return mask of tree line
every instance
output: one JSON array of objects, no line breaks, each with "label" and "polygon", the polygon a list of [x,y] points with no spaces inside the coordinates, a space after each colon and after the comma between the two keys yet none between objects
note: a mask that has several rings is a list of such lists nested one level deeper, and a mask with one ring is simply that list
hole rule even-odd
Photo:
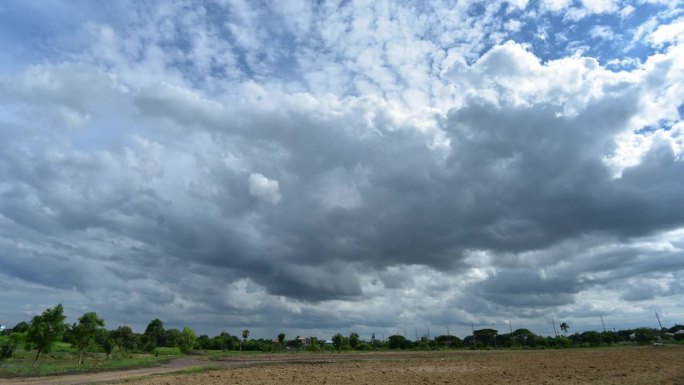
[{"label": "tree line", "polygon": [[320,340],[315,337],[305,338],[299,336],[287,341],[285,333],[280,333],[276,339],[249,339],[249,329],[243,330],[240,338],[225,331],[214,337],[206,335],[197,336],[191,327],[166,329],[160,319],[151,320],[143,333],[136,333],[128,326],[121,326],[107,331],[104,321],[94,312],[86,312],[72,324],[65,323],[64,309],[60,304],[32,318],[31,322],[20,322],[12,328],[3,331],[0,335],[0,359],[11,358],[16,349],[23,345],[26,350],[35,350],[33,365],[37,363],[42,354],[50,353],[57,342],[68,342],[75,351],[77,362],[81,365],[87,352],[102,352],[108,359],[115,350],[131,353],[153,353],[159,348],[178,348],[183,354],[196,350],[228,350],[272,352],[286,349],[318,351],[376,350],[389,349],[412,350],[514,348],[562,348],[609,345],[630,343],[647,344],[660,340],[684,341],[684,324],[667,329],[642,328],[600,332],[592,331],[568,334],[569,326],[565,321],[561,325],[562,334],[554,337],[537,335],[526,329],[522,329],[500,334],[498,330],[489,328],[473,330],[472,334],[462,339],[453,335],[423,336],[415,341],[398,334],[392,335],[387,339],[377,339],[373,333],[370,340],[364,341],[355,331],[348,335],[336,334],[329,340]]}]

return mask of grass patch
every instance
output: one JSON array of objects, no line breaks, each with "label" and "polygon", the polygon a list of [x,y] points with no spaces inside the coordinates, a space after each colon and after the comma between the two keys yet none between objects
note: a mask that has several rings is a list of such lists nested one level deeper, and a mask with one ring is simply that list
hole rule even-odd
[{"label": "grass patch", "polygon": [[106,359],[105,353],[87,353],[84,364],[78,365],[77,360],[77,354],[68,347],[64,346],[60,351],[55,351],[41,356],[36,367],[32,366],[35,351],[18,350],[13,357],[3,361],[0,367],[0,377],[5,378],[80,373],[117,370],[155,366],[182,356],[171,351],[164,351],[164,354],[157,355],[151,354],[131,354],[120,352],[114,354],[111,359]]},{"label": "grass patch", "polygon": [[159,347],[155,349],[154,354],[157,356],[172,356],[181,355],[181,352],[179,348],[175,347]]},{"label": "grass patch", "polygon": [[223,368],[216,366],[210,365],[206,365],[204,366],[200,366],[187,369],[175,372],[173,372],[174,376],[176,374],[195,374],[213,371],[221,370],[225,370],[225,368]]}]

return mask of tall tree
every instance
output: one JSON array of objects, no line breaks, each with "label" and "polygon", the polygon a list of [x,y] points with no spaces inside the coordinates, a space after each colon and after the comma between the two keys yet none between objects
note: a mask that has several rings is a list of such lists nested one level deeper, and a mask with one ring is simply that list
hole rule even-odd
[{"label": "tall tree", "polygon": [[569,329],[569,325],[565,322],[564,322],[560,324],[560,327],[562,331],[563,331],[566,336],[567,334]]},{"label": "tall tree", "polygon": [[170,347],[178,347],[180,343],[181,333],[181,331],[177,329],[173,328],[174,329],[169,329],[165,330],[165,346]]},{"label": "tall tree", "polygon": [[186,354],[190,352],[194,347],[196,339],[196,335],[194,331],[190,328],[186,326],[181,332],[178,345],[181,351]]},{"label": "tall tree", "polygon": [[41,353],[49,353],[54,345],[60,338],[64,332],[65,328],[64,320],[66,318],[63,313],[63,306],[59,304],[53,308],[48,308],[40,315],[33,317],[29,326],[27,333],[26,341],[28,347],[38,350],[32,364],[35,366]]},{"label": "tall tree", "polygon": [[131,352],[135,350],[139,342],[139,334],[137,334],[128,326],[119,326],[119,327],[111,332],[111,336],[115,344],[127,352]]},{"label": "tall tree", "polygon": [[78,323],[74,323],[72,327],[72,341],[78,352],[78,363],[82,364],[84,360],[84,355],[86,351],[92,344],[96,335],[104,326],[104,321],[98,317],[95,312],[87,312],[78,319]]},{"label": "tall tree", "polygon": [[338,333],[337,334],[333,336],[332,340],[334,349],[338,351],[338,352],[342,350],[344,346],[345,341],[345,337]]},{"label": "tall tree", "polygon": [[[242,333],[243,341],[246,342],[248,337],[250,333],[248,329],[246,329],[242,331]],[[242,345],[241,343],[240,350],[242,350]]]},{"label": "tall tree", "polygon": [[286,336],[286,334],[284,333],[279,333],[277,337],[280,349],[284,349],[284,343]]},{"label": "tall tree", "polygon": [[162,321],[158,319],[153,319],[148,325],[143,335],[144,350],[149,351],[153,350],[159,346],[163,346],[165,341],[165,332]]},{"label": "tall tree", "polygon": [[106,359],[109,360],[113,352],[115,347],[115,343],[111,332],[104,329],[99,329],[95,336],[95,344],[99,346],[106,354]]},{"label": "tall tree", "polygon": [[220,333],[220,335],[213,338],[213,340],[217,343],[220,350],[234,350],[235,346],[240,344],[240,341],[238,337],[231,335],[225,331]]},{"label": "tall tree", "polygon": [[352,349],[356,349],[358,347],[360,339],[358,333],[354,332],[352,332],[349,337],[349,343]]}]

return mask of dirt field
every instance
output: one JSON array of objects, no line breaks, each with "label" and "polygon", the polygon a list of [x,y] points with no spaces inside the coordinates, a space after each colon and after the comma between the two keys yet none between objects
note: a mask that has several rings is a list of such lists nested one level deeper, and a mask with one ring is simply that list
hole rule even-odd
[{"label": "dirt field", "polygon": [[[267,362],[267,357],[260,363],[244,362],[250,366],[191,374],[166,374],[126,382],[126,384],[149,385],[202,384],[278,385],[295,384],[304,385],[323,384],[327,385],[454,384],[673,384],[684,385],[684,347],[552,350],[544,351],[465,351],[452,353],[436,352],[430,353],[299,356],[296,362]],[[304,362],[316,359],[319,362]]]},{"label": "dirt field", "polygon": [[[536,351],[482,351],[334,354],[320,354],[264,355],[237,357],[226,357],[213,361],[206,357],[186,357],[155,367],[108,372],[14,379],[0,379],[0,385],[11,384],[31,385],[98,384],[167,385],[193,384],[250,385],[310,385],[319,384],[331,385],[492,384],[654,384],[684,385],[684,347],[661,347],[586,349]],[[209,366],[221,369],[190,374],[172,372],[182,370],[190,370]]]}]

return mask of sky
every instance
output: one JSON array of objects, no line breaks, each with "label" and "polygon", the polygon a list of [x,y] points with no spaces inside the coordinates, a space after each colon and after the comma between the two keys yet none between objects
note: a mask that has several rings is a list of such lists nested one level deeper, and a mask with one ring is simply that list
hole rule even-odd
[{"label": "sky", "polygon": [[0,321],[9,327],[61,302],[71,323],[86,311],[96,311],[111,328],[126,324],[141,332],[152,318],[161,318],[167,328],[189,326],[202,335],[250,329],[252,337],[273,338],[278,334],[327,337],[356,330],[364,338],[394,335],[469,335],[471,328],[524,329],[553,336],[553,323],[567,322],[571,332],[606,328],[657,327],[656,311],[665,327],[684,322],[684,7],[682,0],[344,1],[35,1],[7,0],[0,5]]}]

